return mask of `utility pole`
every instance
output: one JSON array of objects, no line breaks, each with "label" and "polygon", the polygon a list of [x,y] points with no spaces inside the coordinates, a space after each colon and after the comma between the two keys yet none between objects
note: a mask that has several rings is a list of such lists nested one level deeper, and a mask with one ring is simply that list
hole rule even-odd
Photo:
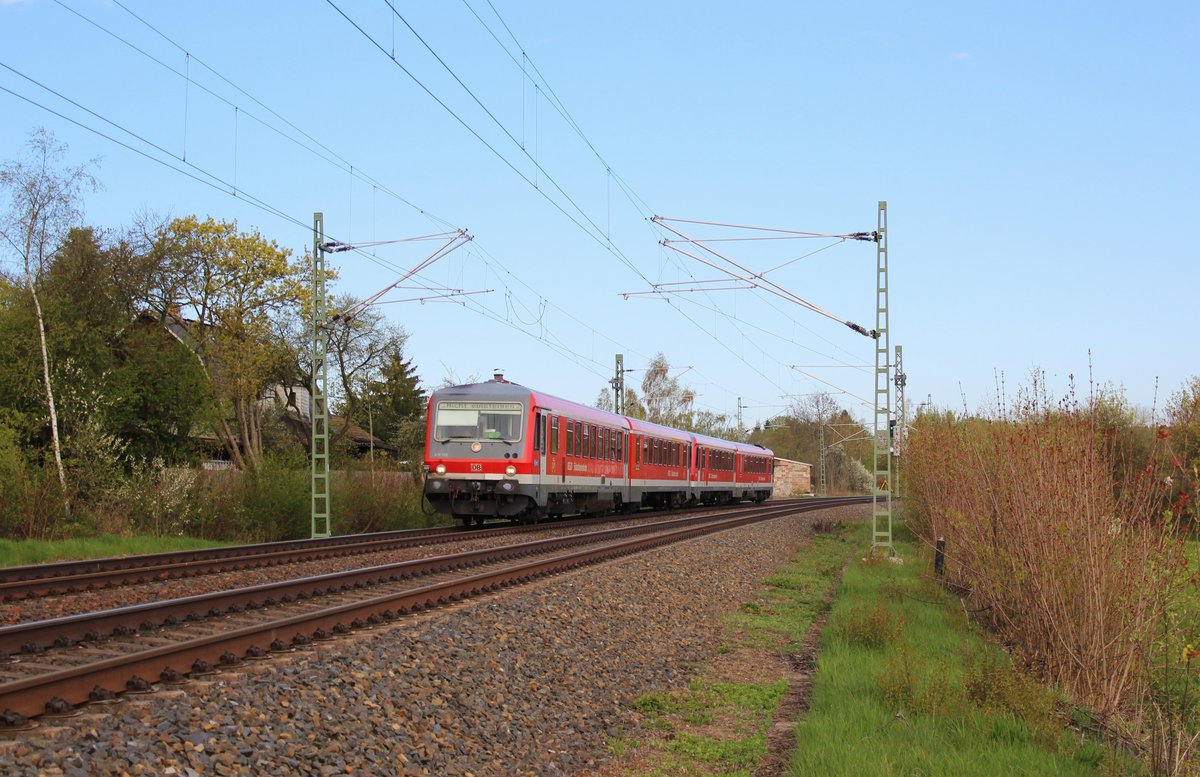
[{"label": "utility pole", "polygon": [[[326,254],[354,250],[356,245],[324,240],[323,213],[317,212],[314,216],[314,239],[312,259],[312,312],[311,329],[312,383],[310,395],[312,476],[311,481],[312,538],[331,537],[329,417],[327,390],[327,356],[330,338],[335,323],[348,324],[359,313],[377,303],[384,294],[394,289],[411,288],[401,285],[408,279],[473,238],[465,230],[366,244],[370,245],[448,239],[429,256],[376,294],[332,316],[328,313],[326,282]],[[420,301],[488,293],[492,290],[465,292],[460,289],[435,288],[420,285],[420,290],[434,292],[429,296],[400,301]]]},{"label": "utility pole", "polygon": [[902,360],[902,345],[895,345],[895,368],[894,381],[896,388],[897,416],[896,431],[893,442],[895,456],[892,494],[897,499],[901,497],[901,461],[906,434],[907,423],[905,397],[906,376],[904,370]]},{"label": "utility pole", "polygon": [[827,496],[826,467],[825,424],[822,415],[820,422],[819,431],[819,489],[817,493],[818,496]]},{"label": "utility pole", "polygon": [[310,402],[312,479],[311,495],[312,503],[312,520],[311,537],[331,537],[330,517],[329,446],[328,413],[326,389],[327,381],[327,359],[328,337],[323,330],[327,323],[327,297],[325,281],[325,243],[323,229],[323,214],[317,211],[314,215],[314,239],[312,259],[312,291],[313,295],[311,327],[312,385]]},{"label": "utility pole", "polygon": [[895,555],[892,533],[892,507],[891,490],[892,482],[890,421],[891,413],[890,338],[888,314],[888,247],[886,201],[879,201],[877,221],[877,303],[875,337],[874,454],[873,527],[872,552],[885,550],[891,555]]},{"label": "utility pole", "polygon": [[616,354],[615,359],[615,371],[614,378],[610,382],[614,390],[614,412],[619,415],[625,415],[625,400],[624,377],[625,371],[623,367],[623,354]]},{"label": "utility pole", "polygon": [[741,397],[737,397],[737,427],[740,436],[743,429],[743,416],[742,412],[744,408]]}]

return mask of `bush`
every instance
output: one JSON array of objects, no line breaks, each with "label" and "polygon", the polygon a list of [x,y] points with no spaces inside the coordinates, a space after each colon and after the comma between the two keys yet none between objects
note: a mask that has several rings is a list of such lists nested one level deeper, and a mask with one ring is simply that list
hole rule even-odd
[{"label": "bush", "polygon": [[947,581],[969,594],[972,604],[1026,663],[1071,696],[1105,716],[1125,710],[1142,698],[1149,680],[1146,670],[1155,625],[1179,589],[1183,545],[1161,511],[1165,480],[1156,469],[1154,456],[1130,456],[1131,435],[1113,427],[1108,403],[1096,400],[1083,407],[1070,400],[1053,407],[1036,394],[1036,390],[1016,409],[992,418],[957,418],[952,415],[922,414],[906,448],[906,510],[909,526],[931,545],[939,536],[946,539]]},{"label": "bush", "polygon": [[434,525],[433,516],[425,516],[421,510],[421,483],[411,472],[395,464],[387,468],[378,467],[374,472],[356,466],[334,474],[332,499],[336,533],[357,533],[422,527]]}]

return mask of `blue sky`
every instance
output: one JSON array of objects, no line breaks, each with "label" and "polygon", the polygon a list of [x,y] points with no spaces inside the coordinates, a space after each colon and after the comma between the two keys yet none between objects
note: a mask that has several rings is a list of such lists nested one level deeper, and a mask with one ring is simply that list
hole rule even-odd
[{"label": "blue sky", "polygon": [[[634,370],[662,350],[705,409],[736,415],[739,396],[748,425],[783,411],[791,396],[827,389],[864,420],[873,385],[873,359],[873,343],[836,322],[758,291],[724,291],[656,299],[621,296],[656,283],[711,279],[716,273],[661,246],[652,215],[836,234],[875,229],[877,201],[889,202],[891,343],[903,345],[910,401],[973,409],[993,402],[999,374],[1010,393],[1040,367],[1057,397],[1073,375],[1086,393],[1090,356],[1096,382],[1122,385],[1136,406],[1159,405],[1199,369],[1194,338],[1197,281],[1196,212],[1200,11],[1194,3],[914,3],[514,2],[510,0],[214,2],[0,0],[0,86],[1,90],[0,159],[14,159],[32,128],[44,125],[69,146],[73,163],[97,157],[104,189],[85,199],[88,222],[115,230],[143,211],[233,219],[300,253],[311,243],[311,214],[323,211],[327,235],[345,242],[381,241],[466,227],[477,239],[424,273],[426,285],[494,291],[456,303],[390,304],[383,309],[411,334],[409,349],[425,382],[488,376],[498,366],[514,381],[590,403],[611,376],[615,352]],[[824,248],[767,276],[839,318],[875,326],[875,249],[869,243],[807,240],[720,244],[728,255],[758,272]],[[411,243],[331,256],[341,292],[371,295],[425,255]],[[214,185],[206,185],[25,101],[22,96]],[[35,80],[103,117],[89,114],[27,80]]]}]

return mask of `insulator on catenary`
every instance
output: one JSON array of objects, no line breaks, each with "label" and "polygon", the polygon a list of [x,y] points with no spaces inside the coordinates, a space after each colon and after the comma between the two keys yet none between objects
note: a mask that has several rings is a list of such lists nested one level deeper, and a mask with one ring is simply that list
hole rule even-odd
[{"label": "insulator on catenary", "polygon": [[863,335],[874,339],[878,339],[878,331],[873,329],[869,331],[862,326],[852,322],[846,321],[845,324],[853,330]]}]

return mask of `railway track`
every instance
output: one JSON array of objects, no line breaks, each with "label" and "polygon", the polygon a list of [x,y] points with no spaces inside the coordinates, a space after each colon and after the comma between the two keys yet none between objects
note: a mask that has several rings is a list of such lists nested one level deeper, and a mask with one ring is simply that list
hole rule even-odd
[{"label": "railway track", "polygon": [[403,615],[589,564],[750,523],[831,506],[826,501],[804,500],[804,505],[776,504],[741,509],[734,515],[698,515],[664,522],[584,533],[355,570],[0,628],[0,649],[19,654],[0,664],[0,724],[18,728],[42,713],[63,714],[88,701],[108,701],[123,691],[145,691],[157,683],[172,683],[246,660],[301,648],[332,636],[385,623]]},{"label": "railway track", "polygon": [[[308,561],[368,554],[419,546],[442,544],[464,540],[501,537],[514,533],[556,529],[565,525],[583,527],[626,519],[630,516],[608,516],[603,518],[578,519],[529,525],[467,530],[456,528],[419,529],[309,540],[303,540],[134,556],[72,561],[0,569],[0,601],[11,602],[29,598],[82,592],[135,584],[179,579],[215,573],[300,563]],[[816,503],[814,499],[780,500],[772,504],[793,504]],[[846,497],[819,500],[824,504],[845,502]]]}]

